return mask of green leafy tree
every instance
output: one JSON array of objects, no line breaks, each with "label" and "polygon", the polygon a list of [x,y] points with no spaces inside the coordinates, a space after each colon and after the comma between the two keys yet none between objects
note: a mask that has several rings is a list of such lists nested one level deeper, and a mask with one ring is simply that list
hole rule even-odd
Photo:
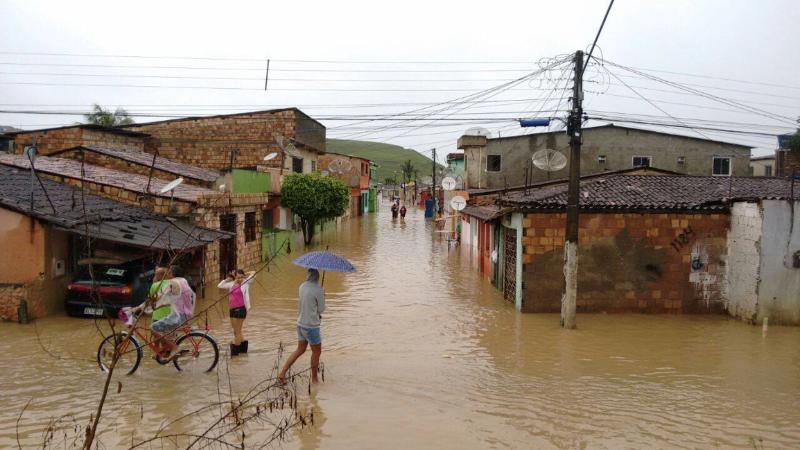
[{"label": "green leafy tree", "polygon": [[409,182],[413,179],[415,170],[414,165],[410,159],[404,162],[401,167],[401,171],[403,176],[403,198],[406,199],[406,187]]},{"label": "green leafy tree", "polygon": [[350,188],[338,179],[330,176],[323,176],[317,172],[307,174],[292,173],[286,176],[282,182],[280,202],[281,206],[291,209],[293,213],[299,215],[305,243],[310,244],[313,238],[315,225],[322,221],[335,218],[343,215],[347,208],[350,194]]},{"label": "green leafy tree", "polygon": [[118,108],[113,112],[104,109],[97,104],[94,104],[92,112],[84,115],[86,123],[97,125],[110,128],[125,125],[129,125],[134,123],[133,119],[129,117],[128,112],[121,108]]},{"label": "green leafy tree", "polygon": [[[800,129],[799,127],[795,133],[787,137],[784,141],[784,145],[789,149],[795,151],[800,151]],[[800,117],[797,122],[800,126]]]}]

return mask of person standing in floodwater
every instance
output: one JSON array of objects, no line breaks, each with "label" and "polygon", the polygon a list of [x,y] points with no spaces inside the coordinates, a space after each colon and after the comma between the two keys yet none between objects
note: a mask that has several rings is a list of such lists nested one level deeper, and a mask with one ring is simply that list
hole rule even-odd
[{"label": "person standing in floodwater", "polygon": [[248,341],[243,339],[243,323],[247,316],[247,312],[249,308],[249,286],[254,277],[255,272],[245,272],[242,270],[234,270],[229,272],[228,276],[218,284],[218,289],[229,289],[229,312],[230,320],[234,335],[234,340],[230,345],[230,356],[236,356],[241,353],[247,353],[248,349]]},{"label": "person standing in floodwater", "polygon": [[306,351],[307,346],[311,345],[311,382],[315,385],[318,381],[318,367],[321,354],[321,335],[320,331],[321,321],[321,315],[326,309],[323,288],[318,284],[319,278],[319,272],[315,269],[308,269],[307,280],[299,286],[299,314],[297,322],[297,328],[298,342],[296,350],[291,354],[282,368],[278,376],[278,380],[285,384],[285,377],[287,372],[298,358]]},{"label": "person standing in floodwater", "polygon": [[391,208],[392,218],[395,219],[398,217],[398,213],[399,211],[397,203],[394,203],[393,201]]},{"label": "person standing in floodwater", "polygon": [[407,210],[404,204],[403,207],[402,205],[399,211],[400,217],[402,219],[406,218],[405,217],[407,212]]}]

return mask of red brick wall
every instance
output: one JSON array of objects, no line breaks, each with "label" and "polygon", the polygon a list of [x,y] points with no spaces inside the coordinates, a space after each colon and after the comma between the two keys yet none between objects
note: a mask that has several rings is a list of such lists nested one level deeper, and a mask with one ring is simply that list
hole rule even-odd
[{"label": "red brick wall", "polygon": [[30,321],[45,316],[47,311],[43,299],[43,284],[40,280],[25,284],[0,284],[0,320],[18,322],[18,311],[21,299],[25,299],[27,303],[27,314]]},{"label": "red brick wall", "polygon": [[35,133],[18,134],[15,139],[15,153],[22,154],[26,145],[32,145],[35,135],[38,154],[45,155],[82,145],[94,146],[118,149],[135,149],[140,151],[144,150],[144,141],[143,137],[128,136],[115,133],[84,129],[79,127],[72,127],[52,130]]},{"label": "red brick wall", "polygon": [[[577,308],[579,312],[650,312],[655,313],[722,312],[722,289],[725,270],[726,238],[729,222],[727,214],[621,214],[587,213],[581,215],[579,231],[579,278]],[[559,312],[563,283],[563,257],[565,213],[530,213],[523,219],[523,310],[531,312]]]},{"label": "red brick wall", "polygon": [[261,165],[279,167],[282,158],[276,158],[268,162],[263,161],[263,157],[272,152],[281,152],[275,140],[278,135],[301,142],[313,142],[324,150],[325,129],[321,125],[311,126],[317,123],[292,110],[269,112],[162,122],[158,123],[138,125],[129,129],[150,134],[145,150],[151,153],[158,151],[159,155],[166,158],[201,167],[223,170],[230,167],[231,151],[235,150],[234,168],[254,167]]}]

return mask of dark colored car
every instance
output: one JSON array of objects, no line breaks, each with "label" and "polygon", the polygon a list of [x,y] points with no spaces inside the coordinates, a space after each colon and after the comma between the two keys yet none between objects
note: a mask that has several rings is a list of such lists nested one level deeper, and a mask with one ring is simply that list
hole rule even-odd
[{"label": "dark colored car", "polygon": [[139,305],[145,300],[152,282],[154,272],[151,266],[148,270],[140,261],[118,265],[93,265],[94,284],[96,295],[92,295],[92,277],[89,271],[89,266],[82,266],[67,289],[66,304],[66,311],[70,316],[99,317],[109,316],[116,317],[120,309]]}]

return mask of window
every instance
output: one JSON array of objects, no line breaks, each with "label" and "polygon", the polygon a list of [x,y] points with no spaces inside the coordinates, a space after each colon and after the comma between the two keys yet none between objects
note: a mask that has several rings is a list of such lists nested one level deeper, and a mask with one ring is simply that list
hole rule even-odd
[{"label": "window", "polygon": [[486,166],[486,172],[501,172],[501,155],[487,155]]},{"label": "window", "polygon": [[311,171],[314,172],[316,171],[317,161],[313,160],[311,162]]},{"label": "window", "polygon": [[651,157],[649,156],[633,156],[632,161],[632,166],[635,167],[650,167],[651,165]]},{"label": "window", "polygon": [[296,173],[302,173],[303,171],[303,159],[301,158],[292,157],[292,171]]},{"label": "window", "polygon": [[681,166],[685,165],[685,157],[683,156],[679,156],[677,159],[677,163],[680,167]]},{"label": "window", "polygon": [[731,158],[727,157],[713,157],[712,164],[712,175],[717,176],[731,176]]},{"label": "window", "polygon": [[256,239],[256,212],[246,212],[245,215],[245,224],[244,230],[245,238],[245,242],[250,242]]},{"label": "window", "polygon": [[262,217],[262,229],[274,229],[274,222],[273,220],[275,208],[263,212]]},{"label": "window", "polygon": [[764,176],[772,176],[772,166],[770,165],[765,165],[764,168]]},{"label": "window", "polygon": [[598,163],[601,164],[605,164],[606,162],[606,155],[599,155],[598,158]]}]

